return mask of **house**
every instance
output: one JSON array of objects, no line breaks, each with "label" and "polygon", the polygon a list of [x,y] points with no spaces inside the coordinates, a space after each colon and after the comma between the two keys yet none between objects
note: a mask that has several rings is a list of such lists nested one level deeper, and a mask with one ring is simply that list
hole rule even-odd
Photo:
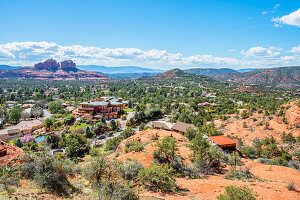
[{"label": "house", "polygon": [[214,144],[218,146],[222,149],[228,151],[232,151],[236,150],[236,141],[225,136],[210,136],[212,137],[208,137],[209,141]]},{"label": "house", "polygon": [[156,121],[152,121],[154,122],[151,122],[152,128],[157,129],[172,130],[172,124],[163,122]]},{"label": "house", "polygon": [[196,127],[194,125],[185,123],[183,122],[177,121],[179,122],[177,122],[172,126],[172,130],[175,131],[183,133],[185,133],[188,127],[189,128],[195,129]]},{"label": "house", "polygon": [[120,117],[119,112],[123,110],[123,108],[127,106],[128,105],[128,101],[123,101],[122,98],[112,97],[102,97],[99,99],[94,100],[87,102],[82,102],[78,108],[78,112],[81,113],[91,113],[96,116],[102,116],[106,119],[111,119]]},{"label": "house", "polygon": [[10,135],[19,134],[19,133],[23,135],[26,134],[31,133],[35,130],[42,128],[44,124],[42,121],[38,120],[33,120],[31,121],[21,121],[21,122],[17,124],[4,129],[1,129],[0,131],[0,135]]},{"label": "house", "polygon": [[70,112],[74,111],[76,108],[73,106],[67,106],[65,109]]},{"label": "house", "polygon": [[31,108],[35,105],[33,104],[24,104],[19,107],[22,109],[24,109]]}]

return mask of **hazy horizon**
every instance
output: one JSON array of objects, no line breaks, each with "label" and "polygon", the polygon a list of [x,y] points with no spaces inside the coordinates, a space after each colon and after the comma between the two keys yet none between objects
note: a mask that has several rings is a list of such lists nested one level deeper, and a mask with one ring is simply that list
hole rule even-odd
[{"label": "hazy horizon", "polygon": [[298,2],[294,0],[270,0],[266,1],[252,0],[240,2],[236,0],[224,1],[218,0],[206,1],[91,1],[87,3],[80,1],[42,1],[30,0],[26,1],[0,1],[0,25],[4,31],[0,32],[0,64],[15,66],[31,66],[36,63],[51,58],[59,60],[73,60],[78,65],[95,65],[111,67],[126,66],[135,66],[166,70],[174,68],[186,69],[191,68],[229,68],[233,69],[256,68],[263,68],[300,65],[300,10]]}]

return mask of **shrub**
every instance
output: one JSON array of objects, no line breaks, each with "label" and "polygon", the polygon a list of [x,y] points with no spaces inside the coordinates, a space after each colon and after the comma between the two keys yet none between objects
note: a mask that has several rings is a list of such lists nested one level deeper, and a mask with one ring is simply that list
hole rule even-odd
[{"label": "shrub", "polygon": [[233,151],[235,152],[232,152],[229,158],[228,164],[231,165],[235,170],[236,168],[236,166],[241,166],[242,164],[241,158],[240,157],[238,153],[239,152]]},{"label": "shrub", "polygon": [[75,118],[73,114],[69,114],[63,119],[63,123],[66,125],[70,125],[72,123],[74,123],[72,122],[76,119]]},{"label": "shrub", "polygon": [[133,135],[137,134],[136,133],[133,128],[129,127],[125,129],[122,135],[123,138],[126,139]]},{"label": "shrub", "polygon": [[146,125],[144,124],[146,123],[142,123],[139,127],[139,131],[143,131]]},{"label": "shrub", "polygon": [[57,161],[53,156],[49,156],[46,152],[38,155],[34,155],[31,157],[27,157],[23,159],[23,164],[20,165],[20,170],[22,177],[34,180],[34,181],[38,186],[47,190],[53,193],[59,194],[63,194],[67,193],[68,189],[72,187],[67,178],[65,171],[60,162]]},{"label": "shrub", "polygon": [[128,151],[132,151],[137,152],[142,151],[144,148],[144,144],[140,143],[142,142],[136,141],[128,141],[125,146],[125,150],[128,149]]},{"label": "shrub", "polygon": [[9,190],[11,186],[17,186],[19,183],[19,178],[17,172],[17,170],[12,167],[11,167],[7,165],[6,166],[0,165],[0,188],[3,190]]},{"label": "shrub", "polygon": [[19,137],[18,139],[14,141],[14,145],[20,148],[24,147],[23,146],[23,143]]},{"label": "shrub", "polygon": [[280,155],[280,151],[277,146],[276,144],[268,144],[262,151],[262,156],[266,158],[270,158],[279,156]]},{"label": "shrub", "polygon": [[29,143],[34,141],[34,137],[30,134],[26,134],[28,135],[23,135],[25,136],[21,137],[21,142],[24,143]]},{"label": "shrub", "polygon": [[257,153],[255,148],[251,146],[246,146],[242,148],[242,151],[245,156],[251,159],[255,159],[257,157]]},{"label": "shrub", "polygon": [[294,155],[298,160],[299,162],[300,160],[300,149],[296,149],[293,153],[293,157]]},{"label": "shrub", "polygon": [[252,191],[251,189],[246,186],[242,186],[240,187],[231,185],[233,186],[231,186],[226,187],[226,189],[225,194],[222,194],[216,198],[219,200],[256,200],[257,194]]},{"label": "shrub", "polygon": [[283,132],[281,136],[281,140],[286,143],[289,143],[296,142],[296,140],[293,136],[292,133],[285,134],[287,133]]},{"label": "shrub", "polygon": [[175,170],[168,165],[166,164],[161,166],[156,164],[153,164],[148,168],[140,170],[138,175],[139,177],[141,182],[147,187],[152,190],[157,191],[161,191],[170,192],[174,191],[177,187],[175,179]]},{"label": "shrub", "polygon": [[132,160],[128,159],[126,161],[120,164],[119,170],[121,174],[122,177],[128,180],[132,180],[136,179],[140,170],[144,168],[142,164],[136,160]]},{"label": "shrub", "polygon": [[106,155],[105,148],[104,146],[98,147],[94,147],[96,146],[92,147],[89,151],[89,155],[91,155],[93,157],[97,157],[102,155]]},{"label": "shrub", "polygon": [[110,164],[106,157],[104,156],[100,156],[98,157],[92,158],[90,164],[84,167],[83,169],[83,173],[87,180],[88,180],[95,185],[100,184],[103,178],[103,176],[104,176],[108,174],[108,169],[110,165]]},{"label": "shrub", "polygon": [[296,190],[294,182],[289,182],[287,186],[286,187],[287,189],[291,191],[295,191]]},{"label": "shrub", "polygon": [[249,178],[253,178],[253,176],[249,170],[251,169],[247,168],[243,169],[245,170],[240,169],[242,170],[232,170],[227,174],[224,176],[226,179],[233,180],[241,180],[245,181],[251,179]]},{"label": "shrub", "polygon": [[139,198],[130,187],[131,186],[127,183],[124,183],[116,181],[103,181],[95,187],[96,192],[98,199],[111,200],[138,200]]},{"label": "shrub", "polygon": [[272,159],[263,158],[259,158],[255,160],[255,161],[265,164],[270,164],[272,160]]},{"label": "shrub", "polygon": [[273,159],[272,160],[270,163],[272,165],[287,166],[288,162],[282,158],[281,157],[277,157]]},{"label": "shrub", "polygon": [[190,165],[186,166],[182,161],[182,159],[178,156],[176,155],[174,159],[170,164],[172,168],[176,171],[177,175],[179,175],[181,177],[196,178],[200,178],[204,177],[204,175],[199,168],[195,167],[196,166]]},{"label": "shrub", "polygon": [[106,150],[111,151],[115,151],[118,146],[122,140],[120,136],[113,138],[107,141],[106,146]]},{"label": "shrub", "polygon": [[245,119],[249,117],[251,115],[246,111],[244,110],[241,114],[242,119]]},{"label": "shrub", "polygon": [[300,167],[299,162],[298,162],[294,160],[290,160],[287,165],[288,167],[293,168],[299,171],[300,171]]}]

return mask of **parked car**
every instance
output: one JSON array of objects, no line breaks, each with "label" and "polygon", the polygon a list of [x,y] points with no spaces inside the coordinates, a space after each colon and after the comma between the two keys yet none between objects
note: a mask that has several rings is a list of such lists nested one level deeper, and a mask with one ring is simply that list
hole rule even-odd
[{"label": "parked car", "polygon": [[100,140],[101,139],[105,139],[107,137],[105,135],[101,135],[97,138]]}]

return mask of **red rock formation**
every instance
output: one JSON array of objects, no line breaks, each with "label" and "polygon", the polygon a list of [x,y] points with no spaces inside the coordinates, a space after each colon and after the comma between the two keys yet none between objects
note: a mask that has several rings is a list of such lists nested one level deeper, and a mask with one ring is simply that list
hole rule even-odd
[{"label": "red rock formation", "polygon": [[67,61],[63,61],[60,63],[61,67],[60,66],[61,70],[68,71],[75,71],[77,70],[76,65],[72,60],[65,60]]},{"label": "red rock formation", "polygon": [[23,150],[22,149],[12,145],[6,143],[1,140],[0,141],[0,165],[14,165],[15,163],[19,163],[18,156],[22,154],[23,152]]},{"label": "red rock formation", "polygon": [[80,70],[76,68],[76,64],[70,60],[64,61],[60,63],[53,59],[50,59],[43,62],[37,64],[32,67],[22,67],[18,69],[14,70],[6,70],[0,71],[0,78],[20,78],[43,79],[66,80],[89,80],[87,79],[94,80],[110,80],[111,78],[103,74],[98,73],[94,72]]},{"label": "red rock formation", "polygon": [[34,67],[38,70],[43,70],[43,69],[51,71],[56,71],[60,68],[60,64],[55,60],[53,59],[50,59],[46,60],[46,61],[35,64]]}]

